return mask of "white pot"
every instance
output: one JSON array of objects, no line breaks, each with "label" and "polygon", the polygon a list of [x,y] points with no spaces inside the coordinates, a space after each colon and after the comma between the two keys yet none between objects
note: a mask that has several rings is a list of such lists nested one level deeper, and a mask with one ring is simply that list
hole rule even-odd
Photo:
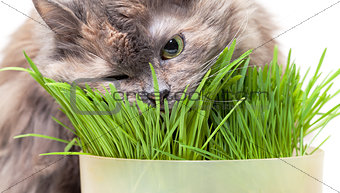
[{"label": "white pot", "polygon": [[117,159],[80,155],[81,183],[82,193],[322,193],[322,185],[323,161],[324,153],[321,149],[309,156],[275,159],[248,160],[232,161],[160,161],[138,160]]}]

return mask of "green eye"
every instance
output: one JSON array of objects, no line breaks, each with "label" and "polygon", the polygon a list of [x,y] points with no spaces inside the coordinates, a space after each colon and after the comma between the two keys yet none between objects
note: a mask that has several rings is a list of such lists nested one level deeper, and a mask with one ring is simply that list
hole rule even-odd
[{"label": "green eye", "polygon": [[162,49],[162,58],[165,60],[171,59],[176,57],[180,55],[182,52],[184,48],[184,42],[183,38],[179,35],[177,35],[167,42],[167,43]]}]

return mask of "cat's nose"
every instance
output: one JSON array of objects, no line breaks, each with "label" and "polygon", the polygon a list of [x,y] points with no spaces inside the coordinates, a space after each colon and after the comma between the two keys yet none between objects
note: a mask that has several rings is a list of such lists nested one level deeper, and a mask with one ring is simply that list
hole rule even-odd
[{"label": "cat's nose", "polygon": [[[167,99],[170,93],[171,92],[167,89],[160,91],[159,94],[160,100],[162,104],[165,98],[166,99]],[[152,100],[152,103],[156,104],[156,98],[155,93],[149,93],[148,92],[147,97],[151,102]]]}]

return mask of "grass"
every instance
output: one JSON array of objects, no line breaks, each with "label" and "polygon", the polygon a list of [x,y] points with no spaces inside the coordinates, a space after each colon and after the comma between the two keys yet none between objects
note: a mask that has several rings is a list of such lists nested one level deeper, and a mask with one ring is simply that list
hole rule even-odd
[{"label": "grass", "polygon": [[[72,85],[65,83],[59,83],[43,77],[29,57],[25,54],[32,69],[12,68],[5,68],[0,71],[11,70],[26,71],[55,99],[72,124],[72,128],[66,126],[59,121],[54,119],[60,124],[71,132],[75,134],[75,138],[71,141],[35,134],[28,134],[15,137],[18,138],[31,136],[45,138],[65,143],[65,152],[57,152],[47,153],[42,155],[69,155],[88,154],[100,156],[119,158],[159,160],[200,160],[253,159],[283,157],[290,157],[296,149],[299,155],[305,155],[310,144],[304,144],[304,137],[315,131],[320,133],[327,123],[339,114],[340,104],[325,113],[320,113],[325,105],[340,92],[330,95],[329,91],[333,85],[332,81],[340,75],[340,69],[327,77],[319,83],[320,71],[325,54],[323,54],[314,75],[310,80],[306,81],[306,75],[302,78],[295,64],[291,63],[289,55],[286,67],[278,66],[276,49],[272,63],[261,68],[248,66],[250,50],[235,60],[231,59],[235,48],[235,41],[230,47],[225,49],[214,65],[203,78],[195,93],[189,97],[185,95],[169,109],[168,102],[164,100],[164,113],[157,95],[158,87],[157,77],[151,63],[150,68],[153,75],[156,98],[156,105],[152,107],[139,100],[132,104],[127,101],[126,96],[119,100],[113,100],[118,96],[112,97],[116,90],[112,84],[105,93],[101,93],[94,89],[77,87],[75,91],[77,96],[76,107],[82,111],[93,112],[97,111],[106,112],[119,107],[120,111],[114,114],[91,115],[81,115],[70,105]],[[79,146],[83,152],[67,152],[74,146]]]},{"label": "grass", "polygon": [[[328,93],[333,85],[332,81],[339,76],[340,70],[328,76],[318,85],[318,80],[321,75],[320,71],[326,50],[320,60],[316,71],[311,79],[307,83],[306,79],[307,73],[302,79],[296,65],[291,63],[289,54],[285,70],[277,64],[277,54],[274,54],[273,62],[261,69],[256,67],[247,69],[240,70],[235,74],[243,76],[237,83],[222,88],[225,90],[216,97],[217,101],[236,101],[240,98],[240,94],[247,98],[235,111],[224,124],[224,128],[219,132],[214,141],[219,143],[214,144],[210,150],[219,150],[231,159],[277,158],[278,157],[292,157],[295,149],[298,155],[306,155],[308,149],[313,141],[323,129],[329,121],[339,115],[339,104],[325,113],[320,112],[326,104],[339,93],[339,89],[335,94],[331,95]],[[217,106],[211,115],[211,121],[216,125],[220,123],[229,111],[229,108],[222,108],[225,103],[221,106]],[[319,131],[309,144],[304,144],[303,139],[314,131]],[[325,141],[315,149],[316,151]],[[307,88],[303,89],[305,83]],[[248,66],[248,62],[244,65]]]}]

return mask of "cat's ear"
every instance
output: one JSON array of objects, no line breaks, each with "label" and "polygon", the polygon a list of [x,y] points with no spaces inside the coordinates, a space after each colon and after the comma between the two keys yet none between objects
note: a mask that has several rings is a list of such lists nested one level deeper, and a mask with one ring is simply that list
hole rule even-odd
[{"label": "cat's ear", "polygon": [[67,7],[66,6],[56,2],[54,2],[51,0],[33,0],[34,5],[36,9],[42,18],[49,27],[53,31],[59,36],[66,38],[66,39],[74,37],[78,35],[82,25],[83,25],[83,22],[78,19],[72,10]]}]

